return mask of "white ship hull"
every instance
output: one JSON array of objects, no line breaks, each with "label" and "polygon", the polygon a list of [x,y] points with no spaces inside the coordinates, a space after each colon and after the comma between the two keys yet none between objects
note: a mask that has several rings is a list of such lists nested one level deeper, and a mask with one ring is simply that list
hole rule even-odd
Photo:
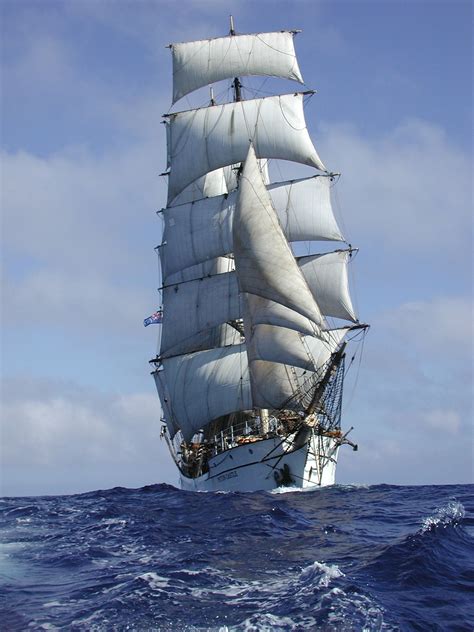
[{"label": "white ship hull", "polygon": [[301,447],[295,449],[293,441],[294,435],[285,438],[274,437],[240,445],[218,454],[209,460],[209,472],[195,478],[180,475],[180,482],[182,489],[190,491],[240,491],[245,492],[263,490],[269,491],[282,486],[292,486],[296,488],[316,488],[334,484],[338,451],[340,444],[337,440],[312,433]]}]

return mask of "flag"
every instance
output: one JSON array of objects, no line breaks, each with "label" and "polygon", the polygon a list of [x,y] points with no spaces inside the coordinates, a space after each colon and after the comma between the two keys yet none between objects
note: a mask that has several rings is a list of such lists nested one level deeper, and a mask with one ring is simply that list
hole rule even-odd
[{"label": "flag", "polygon": [[161,324],[162,322],[163,313],[162,309],[160,309],[150,316],[144,320],[144,326],[146,327],[151,324]]}]

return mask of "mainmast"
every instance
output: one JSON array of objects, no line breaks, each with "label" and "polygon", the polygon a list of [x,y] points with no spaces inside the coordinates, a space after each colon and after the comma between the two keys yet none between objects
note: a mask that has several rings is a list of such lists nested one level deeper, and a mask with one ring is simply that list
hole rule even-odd
[{"label": "mainmast", "polygon": [[[265,436],[269,431],[269,413],[268,409],[264,408],[257,409],[258,410],[262,425],[262,432]],[[239,77],[235,77],[233,81],[234,97],[234,102],[238,102],[242,101],[241,86]],[[235,32],[233,16],[230,14],[230,36],[235,36]],[[242,162],[239,168],[238,167],[237,178],[239,179],[242,172],[243,166]],[[245,337],[244,323],[242,321],[242,329]]]},{"label": "mainmast", "polygon": [[[241,91],[241,87],[242,87],[240,82],[239,77],[235,77],[233,81],[234,97],[234,102],[239,102],[242,100]],[[229,32],[230,36],[235,36],[234,22],[232,14],[230,17],[230,30]]]}]

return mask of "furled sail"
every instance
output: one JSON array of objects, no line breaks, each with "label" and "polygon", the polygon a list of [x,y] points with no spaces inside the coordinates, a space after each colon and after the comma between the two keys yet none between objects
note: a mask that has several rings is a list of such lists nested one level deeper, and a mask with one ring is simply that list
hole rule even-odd
[{"label": "furled sail", "polygon": [[315,149],[307,130],[303,110],[303,93],[297,93],[244,101],[170,114],[169,152],[171,160],[171,167],[169,175],[168,203],[172,202],[181,191],[192,182],[205,174],[218,168],[244,161],[248,152],[249,138],[253,142],[257,158],[271,158],[295,161],[324,171],[325,167]]},{"label": "furled sail", "polygon": [[[232,226],[238,190],[228,194],[217,196],[210,199],[198,199],[193,202],[163,209],[164,227],[162,255],[163,271],[165,282],[169,274],[207,260],[232,252]],[[273,184],[267,187],[274,207],[286,238],[290,241],[320,240],[343,241],[344,239],[335,219],[331,203],[330,190],[332,183],[329,176],[313,176],[313,177]]]},{"label": "furled sail", "polygon": [[173,103],[187,94],[199,88],[217,81],[238,76],[267,75],[303,82],[294,51],[293,32],[275,32],[249,35],[237,35],[171,45],[173,64]]},{"label": "furled sail", "polygon": [[322,324],[322,317],[318,306],[297,264],[281,228],[275,211],[259,170],[253,145],[250,145],[241,178],[239,198],[235,210],[233,226],[233,249],[240,292],[253,294],[281,304],[290,308],[313,321],[317,325]]}]

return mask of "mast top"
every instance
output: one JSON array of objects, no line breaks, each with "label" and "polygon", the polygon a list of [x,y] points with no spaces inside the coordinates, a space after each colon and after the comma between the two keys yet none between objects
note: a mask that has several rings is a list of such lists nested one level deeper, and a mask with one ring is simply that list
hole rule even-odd
[{"label": "mast top", "polygon": [[229,33],[231,36],[235,35],[234,22],[233,16],[231,14],[230,17],[230,29]]}]

